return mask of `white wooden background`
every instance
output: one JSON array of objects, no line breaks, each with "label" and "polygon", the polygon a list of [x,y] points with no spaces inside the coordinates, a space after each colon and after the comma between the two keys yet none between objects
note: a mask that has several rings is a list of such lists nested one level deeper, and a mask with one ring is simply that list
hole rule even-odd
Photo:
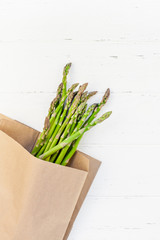
[{"label": "white wooden background", "polygon": [[49,104],[55,94],[56,88],[61,79],[63,66],[70,60],[73,64],[69,79],[69,86],[74,82],[89,82],[89,90],[98,90],[99,94],[95,97],[94,101],[100,100],[106,88],[111,87],[111,97],[104,111],[112,110],[113,114],[103,125],[98,126],[85,136],[79,148],[86,153],[91,155],[103,162],[101,168],[76,221],[69,240],[159,240],[160,234],[160,104],[160,1],[156,0],[66,0],[0,0],[0,112],[25,123],[37,129],[41,130]]}]

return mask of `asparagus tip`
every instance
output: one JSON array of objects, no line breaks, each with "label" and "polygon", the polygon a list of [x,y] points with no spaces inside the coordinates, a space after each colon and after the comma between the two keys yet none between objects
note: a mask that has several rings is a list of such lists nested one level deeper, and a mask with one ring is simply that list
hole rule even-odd
[{"label": "asparagus tip", "polygon": [[50,126],[50,122],[48,116],[45,118],[44,128],[45,130],[49,128]]},{"label": "asparagus tip", "polygon": [[79,87],[79,93],[83,94],[82,93],[84,92],[88,85],[88,83],[85,83]]},{"label": "asparagus tip", "polygon": [[112,113],[112,111],[110,111],[105,113],[102,115],[102,117],[104,120],[108,118],[108,116],[109,118]]},{"label": "asparagus tip", "polygon": [[110,94],[110,89],[108,88],[105,93],[107,100],[109,98]]},{"label": "asparagus tip", "polygon": [[74,84],[75,88],[80,84],[78,83],[76,83]]},{"label": "asparagus tip", "polygon": [[73,92],[75,88],[80,84],[78,83],[76,83],[72,85],[68,90],[68,94],[70,94],[70,92]]},{"label": "asparagus tip", "polygon": [[89,99],[96,94],[97,94],[98,91],[91,91],[93,92],[89,92],[87,98],[88,99]]},{"label": "asparagus tip", "polygon": [[102,99],[101,103],[104,104],[106,103],[110,95],[110,89],[108,88],[105,93]]},{"label": "asparagus tip", "polygon": [[[111,111],[104,113],[102,116],[93,122],[93,126],[102,122],[108,118],[109,118],[112,113],[112,111]],[[92,125],[92,124],[91,123],[91,125]]]},{"label": "asparagus tip", "polygon": [[63,86],[63,83],[61,82],[58,87],[59,90],[62,90]]},{"label": "asparagus tip", "polygon": [[66,64],[64,68],[63,75],[67,75],[69,71],[69,70],[71,67],[72,63],[67,63],[69,64]]}]

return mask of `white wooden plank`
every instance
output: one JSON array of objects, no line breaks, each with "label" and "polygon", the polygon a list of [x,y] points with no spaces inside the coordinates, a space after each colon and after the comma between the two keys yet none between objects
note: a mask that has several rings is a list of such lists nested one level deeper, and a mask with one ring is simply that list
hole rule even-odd
[{"label": "white wooden plank", "polygon": [[104,42],[77,42],[73,41],[47,42],[23,42],[0,42],[0,78],[2,82],[0,92],[25,92],[56,91],[58,85],[61,80],[63,67],[66,63],[71,61],[73,64],[69,78],[69,84],[76,82],[84,83],[85,82],[89,82],[90,89],[95,89],[102,92],[109,86],[113,92],[132,92],[151,93],[160,92],[160,87],[159,83],[160,75],[159,67],[160,55],[160,43],[144,43],[144,42],[136,44],[126,43],[121,44]]},{"label": "white wooden plank", "polygon": [[80,146],[79,149],[84,152],[98,159],[102,162],[99,172],[89,194],[89,196],[100,200],[104,199],[113,198],[126,198],[124,199],[133,198],[156,197],[160,197],[160,175],[159,171],[160,165],[160,150],[159,145],[131,145],[115,145],[113,146]]},{"label": "white wooden plank", "polygon": [[128,1],[124,0],[119,1],[117,0],[110,1],[100,0],[89,1],[81,0],[76,1],[70,0],[66,1],[62,0],[59,1],[43,0],[17,0],[11,1],[1,0],[0,7],[0,20],[1,24],[0,29],[1,36],[0,37],[1,40],[11,41],[28,39],[29,40],[39,40],[46,41],[66,39],[87,40],[126,41],[141,41],[143,40],[148,41],[160,39],[159,26],[159,10],[160,4],[158,0],[139,1],[135,0]]},{"label": "white wooden plank", "polygon": [[160,225],[159,214],[160,216],[159,198],[132,199],[118,199],[114,198],[108,199],[92,199],[88,198],[83,206],[77,219],[71,234],[68,240],[79,240],[83,239],[88,240],[98,240],[96,239],[104,240],[108,239],[111,240],[118,239],[129,240],[142,239],[151,240],[149,239],[159,240],[160,232]]}]

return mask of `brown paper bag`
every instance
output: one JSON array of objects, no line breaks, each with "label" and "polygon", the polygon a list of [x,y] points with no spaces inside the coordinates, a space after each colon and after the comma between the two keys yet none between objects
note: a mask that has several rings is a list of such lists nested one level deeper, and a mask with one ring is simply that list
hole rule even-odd
[{"label": "brown paper bag", "polygon": [[39,132],[25,125],[0,114],[0,199],[0,233],[1,239],[6,240],[66,240],[70,232],[75,219],[86,196],[100,165],[100,162],[85,154],[78,151],[76,153],[71,160],[69,167],[66,167],[41,160],[36,158],[29,153],[33,147],[39,134]]}]

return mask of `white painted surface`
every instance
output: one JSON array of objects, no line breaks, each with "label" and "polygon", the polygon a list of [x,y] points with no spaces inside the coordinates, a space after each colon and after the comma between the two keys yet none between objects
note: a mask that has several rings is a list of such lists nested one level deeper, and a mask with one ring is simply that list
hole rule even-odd
[{"label": "white painted surface", "polygon": [[72,61],[73,65],[69,79],[70,83],[77,82],[89,82],[89,89],[96,89],[100,92],[94,99],[99,100],[107,87],[111,87],[111,98],[104,110],[113,110],[113,116],[102,125],[97,127],[85,136],[81,143],[79,149],[95,157],[103,162],[100,170],[76,221],[69,240],[148,240],[160,240],[160,234],[160,110],[160,2],[156,0],[133,0],[129,1],[123,0],[81,0],[76,1],[70,0],[66,1],[42,0],[0,0],[0,112],[41,130],[44,118],[51,100],[55,93],[56,88],[61,79],[62,69],[65,63]]}]

